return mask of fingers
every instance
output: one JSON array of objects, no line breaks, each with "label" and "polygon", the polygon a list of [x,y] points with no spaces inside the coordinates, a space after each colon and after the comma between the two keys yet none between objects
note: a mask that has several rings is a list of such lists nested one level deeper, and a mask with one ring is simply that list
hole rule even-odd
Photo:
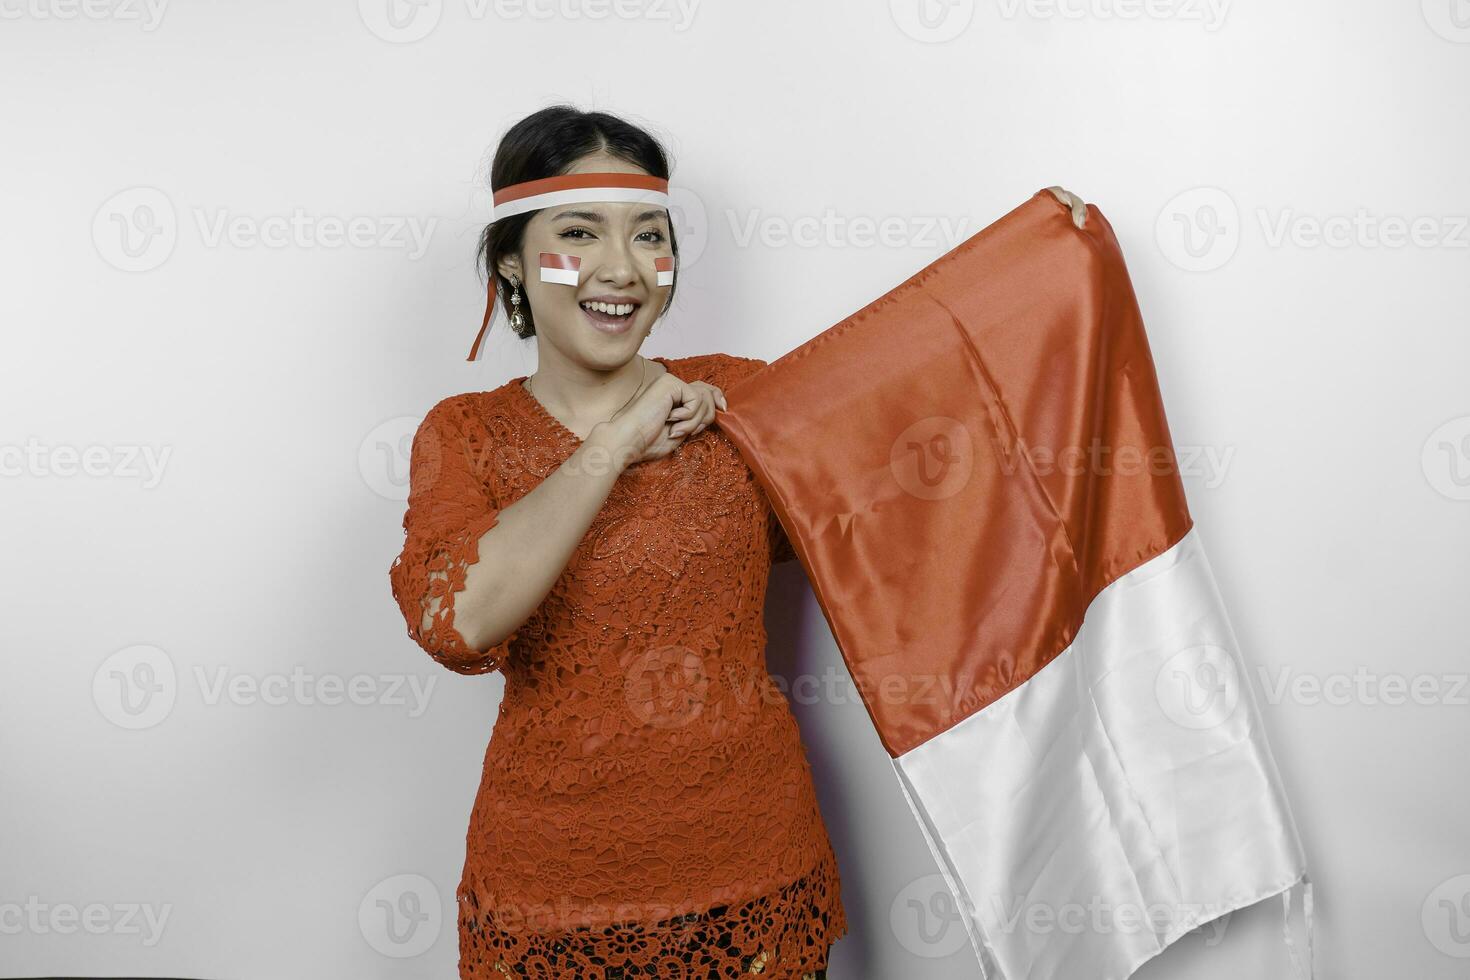
[{"label": "fingers", "polygon": [[1072,223],[1080,228],[1088,222],[1088,204],[1071,191],[1064,190],[1059,187],[1048,187],[1047,189],[1056,198],[1072,210]]},{"label": "fingers", "polygon": [[671,419],[677,416],[679,420],[670,430],[670,437],[681,438],[697,434],[705,429],[714,419],[717,404],[724,399],[723,393],[718,389],[702,383],[702,387],[696,391],[694,400],[682,405],[671,413]]},{"label": "fingers", "polygon": [[670,441],[669,447],[657,455],[664,455],[688,437],[702,432],[715,418],[717,409],[726,409],[728,404],[722,390],[703,381],[687,382],[666,374],[655,382],[668,388],[672,405],[665,420],[665,439]]},{"label": "fingers", "polygon": [[699,406],[693,416],[680,421],[671,428],[670,437],[681,438],[701,432],[713,419],[714,413],[712,397],[706,395],[701,397]]},{"label": "fingers", "polygon": [[1085,202],[1078,196],[1058,186],[1053,186],[1046,188],[1057,200],[1065,205],[1070,209],[1072,221],[1076,227],[1080,228],[1084,227],[1087,215],[1087,207]]},{"label": "fingers", "polygon": [[1072,216],[1075,226],[1079,228],[1084,227],[1087,216],[1086,204],[1079,198],[1073,196],[1072,206]]}]

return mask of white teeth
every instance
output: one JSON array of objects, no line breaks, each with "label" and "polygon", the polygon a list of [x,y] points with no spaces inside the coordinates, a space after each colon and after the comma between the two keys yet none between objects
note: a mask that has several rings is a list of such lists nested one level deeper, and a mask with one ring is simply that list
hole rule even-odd
[{"label": "white teeth", "polygon": [[632,312],[635,308],[635,304],[610,304],[598,302],[584,302],[580,305],[586,309],[593,310],[613,315],[623,316]]}]

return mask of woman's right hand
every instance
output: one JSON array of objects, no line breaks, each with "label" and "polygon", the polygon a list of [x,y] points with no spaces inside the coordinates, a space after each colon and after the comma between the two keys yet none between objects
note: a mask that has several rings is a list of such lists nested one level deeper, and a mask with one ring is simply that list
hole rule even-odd
[{"label": "woman's right hand", "polygon": [[720,389],[703,381],[686,382],[666,371],[657,377],[626,407],[611,419],[598,424],[589,435],[589,441],[596,441],[609,451],[622,468],[670,455],[685,439],[702,431],[714,420],[716,407],[724,408],[724,395]]},{"label": "woman's right hand", "polygon": [[1078,196],[1058,186],[1045,188],[1061,203],[1069,208],[1074,225],[1079,228],[1084,228],[1088,212],[1086,203]]}]

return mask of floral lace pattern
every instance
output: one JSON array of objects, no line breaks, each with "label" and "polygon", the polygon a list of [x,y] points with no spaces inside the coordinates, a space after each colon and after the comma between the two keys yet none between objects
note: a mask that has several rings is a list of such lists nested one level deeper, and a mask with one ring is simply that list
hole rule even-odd
[{"label": "floral lace pattern", "polygon": [[[540,977],[805,978],[825,968],[829,945],[846,932],[836,863],[817,804],[809,767],[790,706],[766,670],[763,604],[771,563],[796,556],[752,473],[715,423],[665,458],[627,467],[540,608],[510,636],[486,650],[473,649],[454,627],[454,604],[484,534],[507,508],[558,468],[581,444],[516,378],[495,390],[450,396],[430,409],[413,440],[404,546],[390,568],[391,585],[412,639],[444,667],[467,675],[502,670],[506,689],[488,744],[470,822],[459,899],[460,978]],[[765,362],[724,354],[658,360],[679,377],[727,388]]]}]

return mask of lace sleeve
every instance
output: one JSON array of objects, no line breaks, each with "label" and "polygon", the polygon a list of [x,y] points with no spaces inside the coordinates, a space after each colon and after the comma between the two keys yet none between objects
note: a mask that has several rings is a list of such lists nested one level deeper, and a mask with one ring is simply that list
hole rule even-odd
[{"label": "lace sleeve", "polygon": [[409,471],[410,487],[403,523],[405,537],[401,551],[390,566],[390,586],[407,624],[408,635],[441,665],[462,674],[482,674],[502,668],[519,630],[482,652],[469,646],[454,625],[456,594],[463,589],[467,568],[479,559],[478,539],[498,522],[498,508],[471,464],[471,447],[450,401],[436,404],[420,424],[411,446]]}]

